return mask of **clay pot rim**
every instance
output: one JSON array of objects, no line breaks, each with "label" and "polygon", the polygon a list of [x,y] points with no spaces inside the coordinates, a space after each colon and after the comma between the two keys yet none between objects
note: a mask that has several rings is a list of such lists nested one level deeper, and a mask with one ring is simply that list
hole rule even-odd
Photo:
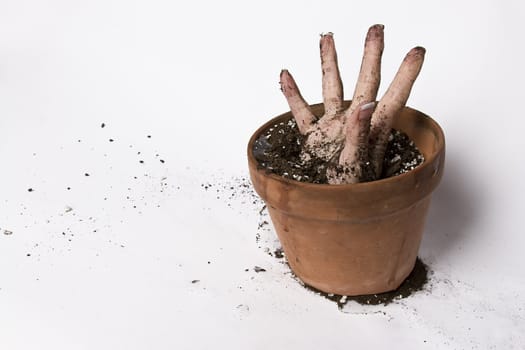
[{"label": "clay pot rim", "polygon": [[[366,182],[350,184],[320,184],[307,182],[303,182],[287,178],[277,174],[266,171],[255,158],[253,154],[253,145],[262,132],[283,119],[287,119],[293,116],[290,111],[286,112],[275,117],[265,123],[256,130],[252,135],[248,143],[247,150],[248,159],[252,166],[259,172],[264,172],[265,176],[277,181],[287,184],[307,189],[327,191],[340,191],[346,189],[350,189],[366,191],[368,187],[377,189],[377,186],[391,186],[398,182],[403,182],[405,178],[416,176],[427,168],[433,166],[435,158],[440,156],[439,150],[445,149],[445,141],[443,130],[437,122],[429,116],[422,112],[410,107],[406,106],[402,108],[416,112],[429,123],[433,125],[433,129],[437,132],[436,136],[437,144],[437,151],[432,153],[429,157],[425,157],[424,162],[414,169],[405,173],[387,178]],[[313,109],[324,108],[323,103],[309,105]],[[352,101],[345,101],[345,104],[349,104]]]}]

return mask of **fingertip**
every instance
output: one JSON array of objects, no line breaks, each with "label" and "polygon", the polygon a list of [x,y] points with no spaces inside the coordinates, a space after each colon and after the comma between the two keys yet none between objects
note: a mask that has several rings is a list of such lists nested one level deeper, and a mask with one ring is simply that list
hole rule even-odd
[{"label": "fingertip", "polygon": [[384,37],[384,25],[380,24],[375,24],[370,27],[367,33],[366,41],[380,39]]},{"label": "fingertip", "polygon": [[422,62],[424,59],[426,51],[426,49],[420,46],[419,46],[412,48],[406,55],[404,59],[405,61],[412,62]]},{"label": "fingertip", "polygon": [[279,76],[280,79],[280,83],[283,84],[283,83],[293,81],[293,79],[288,69],[282,69]]},{"label": "fingertip", "polygon": [[333,39],[334,34],[331,32],[326,32],[328,33],[323,33],[321,34],[320,43],[321,48],[322,48],[328,45],[331,46],[335,45],[334,44],[334,37]]},{"label": "fingertip", "polygon": [[414,55],[419,55],[424,56],[426,52],[426,49],[424,47],[420,46],[416,46],[408,53]]}]

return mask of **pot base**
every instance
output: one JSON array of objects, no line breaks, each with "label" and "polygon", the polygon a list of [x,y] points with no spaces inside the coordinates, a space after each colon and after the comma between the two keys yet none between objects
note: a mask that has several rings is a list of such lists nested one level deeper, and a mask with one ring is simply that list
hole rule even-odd
[{"label": "pot base", "polygon": [[403,299],[415,293],[424,289],[428,281],[428,267],[418,258],[412,271],[409,275],[398,288],[392,291],[383,293],[352,296],[341,295],[337,294],[327,293],[310,286],[303,283],[305,288],[337,304],[339,308],[342,308],[347,302],[352,301],[362,305],[387,305],[395,300]]}]

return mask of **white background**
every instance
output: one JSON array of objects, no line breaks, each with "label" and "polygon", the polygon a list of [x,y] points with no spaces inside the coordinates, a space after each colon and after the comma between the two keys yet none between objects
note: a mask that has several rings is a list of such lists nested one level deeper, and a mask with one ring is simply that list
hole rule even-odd
[{"label": "white background", "polygon": [[[273,348],[304,349],[393,348],[416,349],[525,349],[525,267],[523,127],[524,76],[523,23],[525,8],[520,1],[340,1],[236,1],[68,1],[0,1],[0,349],[262,349]],[[290,68],[309,103],[321,101],[318,37],[321,32],[334,31],[343,79],[350,97],[360,64],[364,37],[369,24],[385,23],[382,94],[406,52],[416,44],[427,48],[426,61],[407,104],[434,117],[443,126],[447,141],[446,174],[434,197],[420,255],[433,272],[427,290],[387,306],[367,307],[349,304],[343,309],[301,287],[281,261],[267,254],[279,245],[257,198],[242,186],[247,183],[246,144],[253,131],[266,120],[288,109],[277,85],[280,68]],[[263,267],[267,272],[256,273],[253,266]]]}]

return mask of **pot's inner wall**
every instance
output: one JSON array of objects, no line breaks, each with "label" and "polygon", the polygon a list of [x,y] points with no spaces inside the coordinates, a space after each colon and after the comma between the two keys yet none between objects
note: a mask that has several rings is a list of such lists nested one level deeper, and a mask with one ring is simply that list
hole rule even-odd
[{"label": "pot's inner wall", "polygon": [[425,160],[428,160],[434,156],[439,149],[439,146],[442,141],[441,136],[437,134],[433,127],[432,122],[430,119],[415,111],[410,109],[405,109],[403,112],[403,116],[397,119],[393,126],[396,129],[404,131],[416,145],[425,158]]}]

